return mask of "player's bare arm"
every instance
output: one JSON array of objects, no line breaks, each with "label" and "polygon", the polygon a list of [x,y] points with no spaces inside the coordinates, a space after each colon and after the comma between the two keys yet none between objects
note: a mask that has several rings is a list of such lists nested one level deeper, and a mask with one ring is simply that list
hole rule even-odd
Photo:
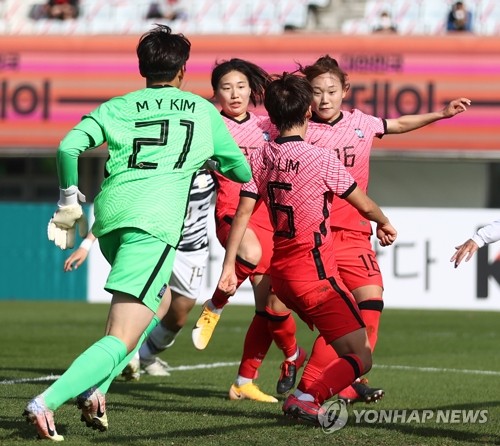
[{"label": "player's bare arm", "polygon": [[90,231],[77,249],[65,260],[64,265],[64,271],[66,272],[78,269],[78,268],[86,259],[93,243],[95,242],[96,238],[91,231]]},{"label": "player's bare arm", "polygon": [[439,111],[428,113],[412,115],[404,115],[398,118],[386,120],[387,126],[387,134],[399,134],[415,130],[442,119],[447,119],[455,116],[458,114],[466,111],[467,107],[471,105],[471,100],[464,97],[463,97],[452,100],[446,107]]}]

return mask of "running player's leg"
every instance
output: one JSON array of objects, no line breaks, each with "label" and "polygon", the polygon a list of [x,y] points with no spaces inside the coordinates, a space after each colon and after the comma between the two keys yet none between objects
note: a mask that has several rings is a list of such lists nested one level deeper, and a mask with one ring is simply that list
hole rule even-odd
[{"label": "running player's leg", "polygon": [[[243,353],[238,376],[235,385],[242,382],[248,383],[250,378],[255,376],[269,348],[272,339],[283,352],[285,359],[281,367],[281,372],[277,387],[277,393],[286,393],[294,386],[297,371],[305,361],[306,355],[304,350],[298,348],[295,336],[296,328],[295,321],[289,309],[272,293],[268,273],[271,261],[273,249],[273,233],[268,226],[252,223],[253,232],[257,235],[261,247],[262,257],[255,271],[250,278],[253,283],[256,308],[256,314],[249,327],[245,340]],[[262,329],[264,322],[263,318],[267,318],[267,329],[269,335],[264,336]]]},{"label": "running player's leg", "polygon": [[[277,402],[277,399],[270,395],[263,393],[255,384],[253,380],[257,378],[258,370],[272,343],[273,339],[268,328],[269,319],[265,311],[265,302],[269,291],[270,285],[269,276],[257,275],[252,276],[252,283],[256,305],[256,311],[247,331],[243,347],[243,351],[237,376],[229,391],[229,398],[235,400],[246,399],[250,399],[263,402]],[[264,302],[259,306],[258,302]]]},{"label": "running player's leg", "polygon": [[[277,393],[282,394],[286,393],[295,385],[296,375],[298,370],[303,364],[307,356],[305,350],[298,347],[296,337],[296,325],[295,320],[290,310],[278,298],[274,292],[269,287],[269,292],[257,295],[256,305],[256,309],[264,312],[268,319],[268,328],[275,343],[279,349],[283,352],[284,360],[281,366],[281,372],[277,384]],[[274,244],[273,239],[273,232],[265,224],[260,226],[254,226],[260,242],[262,251],[262,258],[257,269],[264,273],[268,272],[270,267]]]},{"label": "running player's leg", "polygon": [[168,311],[159,324],[139,349],[139,356],[141,368],[148,374],[154,376],[169,376],[168,364],[156,356],[173,345],[177,336],[188,320],[188,316],[200,294],[200,290],[204,277],[209,253],[207,246],[194,251],[177,251],[169,284],[172,296],[172,302]]},{"label": "running player's leg", "polygon": [[161,360],[157,355],[169,348],[175,343],[176,338],[187,321],[189,313],[196,303],[196,300],[179,294],[172,290],[172,302],[167,313],[143,344],[139,350],[139,355],[140,365],[144,372],[152,376],[170,376],[168,362]]},{"label": "running player's leg", "polygon": [[[219,289],[216,289],[211,299],[205,302],[203,306],[202,311],[192,330],[192,340],[195,348],[202,350],[206,348],[212,336],[225,304],[227,304],[229,297]],[[259,241],[253,229],[249,227],[246,231],[239,247],[235,267],[238,280],[237,288],[249,277],[257,271],[262,255],[261,247]],[[223,247],[229,234],[230,224],[223,222],[217,227],[217,236]]]},{"label": "running player's leg", "polygon": [[281,370],[276,389],[278,394],[284,394],[290,391],[295,385],[298,370],[303,366],[307,358],[307,352],[302,348],[298,346],[296,338],[296,325],[295,320],[291,312],[278,298],[272,291],[268,296],[266,301],[265,312],[268,318],[268,328],[276,345],[283,353],[285,359],[280,366]]},{"label": "running player's leg", "polygon": [[[323,402],[343,389],[371,367],[371,353],[362,320],[353,297],[336,278],[330,278],[313,283],[273,281],[273,286],[280,297],[288,306],[296,311],[310,326],[314,324],[327,343],[333,345],[339,356],[329,363],[315,381],[310,384],[306,393],[298,392],[287,399],[283,407],[284,413],[309,421],[316,422],[319,409]],[[320,352],[318,349],[311,354],[311,361]]]},{"label": "running player's leg", "polygon": [[[353,294],[366,327],[367,334],[371,349],[373,354],[377,342],[380,319],[383,308],[383,281],[379,266],[368,234],[360,232],[343,230],[333,230],[334,240],[334,248],[340,276],[347,287]],[[340,393],[339,397],[349,403],[362,402],[376,402],[385,395],[383,389],[368,387],[368,380],[364,377]]]},{"label": "running player's leg", "polygon": [[[237,288],[249,277],[256,272],[257,266],[261,260],[262,256],[262,251],[258,235],[254,226],[249,224],[238,250],[235,270],[238,280]],[[217,288],[209,302],[217,309],[221,309],[227,304],[229,297]],[[231,226],[231,225],[224,221],[216,227],[217,237],[221,244],[225,247]]]},{"label": "running player's leg", "polygon": [[327,365],[337,358],[339,357],[331,345],[327,343],[322,335],[318,335],[313,345],[310,357],[305,366],[299,383],[297,386],[296,394],[303,393],[307,393],[310,386],[321,374],[323,370],[327,367]]},{"label": "running player's leg", "polygon": [[[172,294],[169,286],[167,287],[154,319],[157,323],[155,325],[147,328],[133,352],[128,355],[124,362],[125,366],[122,371],[121,374],[124,379],[128,381],[138,381],[140,378],[140,362],[139,349],[152,332],[159,324],[163,317],[165,317],[170,308],[172,300]],[[111,383],[109,380],[108,388]],[[100,388],[104,388],[101,384]]]},{"label": "running player's leg", "polygon": [[[113,296],[106,326],[106,335],[90,347],[77,358],[62,376],[40,395],[34,398],[28,405],[25,412],[26,418],[40,428],[39,418],[61,406],[66,401],[102,383],[113,374],[118,374],[123,367],[123,360],[137,345],[141,336],[152,321],[168,282],[175,252],[173,248],[144,232],[139,230],[122,229],[111,232],[99,241],[104,255],[113,266],[105,287]],[[147,258],[149,261],[137,262],[136,258]],[[51,436],[48,431],[46,438]]]}]

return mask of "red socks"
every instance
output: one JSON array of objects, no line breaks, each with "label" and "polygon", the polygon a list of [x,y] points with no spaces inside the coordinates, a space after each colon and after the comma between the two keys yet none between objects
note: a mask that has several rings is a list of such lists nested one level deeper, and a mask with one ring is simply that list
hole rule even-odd
[{"label": "red socks", "polygon": [[380,319],[384,304],[382,298],[374,298],[363,301],[358,304],[362,318],[366,326],[367,336],[370,344],[371,350],[373,353],[378,337],[378,332]]},{"label": "red socks", "polygon": [[296,324],[291,312],[283,313],[274,312],[273,310],[266,306],[266,311],[268,319],[268,328],[276,345],[284,354],[285,358],[288,358],[294,355],[297,351],[297,344],[295,335],[296,333]]},{"label": "red socks", "polygon": [[243,377],[253,379],[256,377],[257,370],[260,366],[269,349],[273,339],[268,328],[268,319],[265,312],[256,312],[256,313],[248,329],[245,339],[242,358],[241,360],[238,374]]},{"label": "red socks", "polygon": [[310,393],[309,390],[310,387],[327,367],[331,363],[338,357],[333,347],[327,344],[324,338],[320,334],[314,343],[310,357],[303,371],[300,382],[297,387],[299,390],[305,393]]},{"label": "red socks", "polygon": [[337,394],[352,383],[356,379],[360,376],[363,366],[359,357],[353,354],[349,354],[338,358],[328,365],[323,371],[316,381],[309,387],[307,393],[315,397],[316,401],[321,404],[328,399]]},{"label": "red socks", "polygon": [[[327,344],[320,334],[315,342],[308,362],[305,367],[299,384],[297,388],[305,393],[313,394],[319,392],[322,397],[328,393],[325,387],[321,387],[316,381],[320,382],[323,371],[330,370],[328,366],[337,360],[338,356],[332,346]],[[366,326],[367,334],[370,343],[371,351],[373,352],[377,341],[379,324],[382,310],[383,310],[383,301],[380,297],[363,301],[358,304],[362,318]],[[347,383],[345,387],[351,384],[354,380]],[[361,364],[358,369],[362,370]],[[339,391],[343,390],[344,388],[339,389]],[[335,385],[335,388],[339,387]]]},{"label": "red socks", "polygon": [[[238,280],[237,284],[237,288],[247,279],[257,266],[252,264],[237,256],[235,264],[235,272]],[[229,296],[217,288],[214,293],[211,299],[212,303],[215,307],[219,309],[224,307],[227,303],[230,296]]]}]

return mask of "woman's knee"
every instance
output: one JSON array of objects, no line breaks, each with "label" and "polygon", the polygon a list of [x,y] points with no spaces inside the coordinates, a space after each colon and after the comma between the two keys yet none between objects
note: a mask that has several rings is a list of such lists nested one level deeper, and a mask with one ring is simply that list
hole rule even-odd
[{"label": "woman's knee", "polygon": [[244,237],[239,246],[237,254],[240,257],[251,264],[256,265],[260,262],[262,255],[262,249],[259,241],[256,235],[251,230],[247,230]]},{"label": "woman's knee", "polygon": [[366,374],[367,373],[371,370],[372,366],[372,356],[371,351],[370,349],[366,349],[361,352],[358,355],[363,366],[363,369],[362,374]]}]

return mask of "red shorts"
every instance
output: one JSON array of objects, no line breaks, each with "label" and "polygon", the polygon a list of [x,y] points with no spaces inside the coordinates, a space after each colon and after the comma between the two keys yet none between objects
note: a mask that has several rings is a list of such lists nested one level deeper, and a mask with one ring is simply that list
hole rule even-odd
[{"label": "red shorts", "polygon": [[272,287],[278,297],[287,307],[296,312],[299,317],[312,329],[316,327],[328,344],[337,339],[356,330],[365,327],[354,298],[338,278],[331,277],[323,280],[309,281],[290,281],[271,277]]},{"label": "red shorts", "polygon": [[368,234],[356,231],[332,228],[334,243],[334,251],[339,273],[342,280],[347,287],[351,291],[363,286],[372,285],[376,285],[383,288],[383,282],[381,272]]},{"label": "red shorts", "polygon": [[[252,280],[252,276],[258,274],[269,274],[270,263],[273,252],[273,234],[272,230],[263,227],[257,224],[251,218],[248,224],[248,228],[252,230],[256,235],[261,245],[262,255],[260,261],[250,277]],[[228,215],[221,220],[216,220],[216,236],[223,247],[225,247],[227,242],[232,220]]]}]

